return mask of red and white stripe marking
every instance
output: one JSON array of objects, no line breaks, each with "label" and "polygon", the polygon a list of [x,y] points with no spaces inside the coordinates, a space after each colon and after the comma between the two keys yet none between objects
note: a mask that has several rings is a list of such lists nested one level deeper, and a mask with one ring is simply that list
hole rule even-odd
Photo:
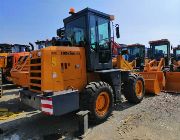
[{"label": "red and white stripe marking", "polygon": [[50,99],[41,99],[41,106],[42,112],[48,114],[49,115],[53,115],[53,109],[52,98],[48,98]]}]

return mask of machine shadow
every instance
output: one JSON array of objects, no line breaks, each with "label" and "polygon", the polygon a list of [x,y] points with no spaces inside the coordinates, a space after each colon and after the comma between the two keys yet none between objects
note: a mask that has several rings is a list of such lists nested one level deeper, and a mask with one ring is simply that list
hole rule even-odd
[{"label": "machine shadow", "polygon": [[[67,139],[79,138],[78,131],[78,117],[76,116],[76,112],[69,113],[69,114],[58,117],[56,116],[48,116],[41,113],[34,113],[33,109],[19,102],[20,103],[18,103],[21,108],[17,109],[20,111],[28,112],[29,117],[21,118],[10,121],[0,124],[1,132],[0,136],[4,138],[9,138],[14,134],[18,134],[20,138],[21,137],[26,136],[26,138],[37,137],[40,139],[47,140],[49,139],[56,140],[60,138]],[[132,104],[131,104],[126,101],[125,102],[117,104],[115,106],[114,110],[117,111],[122,111],[136,105]],[[89,129],[93,129],[93,127],[95,127],[99,124],[93,124],[89,123]],[[11,99],[13,100],[9,100],[9,102],[12,102],[18,99]],[[0,103],[1,107],[3,103]],[[106,123],[104,122],[106,121],[102,122],[100,123]]]},{"label": "machine shadow", "polygon": [[[56,140],[60,138],[67,139],[79,138],[78,133],[78,117],[76,116],[76,112],[73,112],[59,117],[55,116],[48,116],[41,113],[39,113],[35,112],[35,110],[21,103],[18,98],[14,98],[16,99],[11,99],[7,101],[0,102],[0,107],[10,107],[8,108],[13,111],[14,104],[16,104],[15,111],[18,111],[27,112],[27,116],[22,118],[17,119],[0,124],[1,131],[0,135],[0,139],[1,137],[5,138],[9,138],[14,134],[18,134],[20,138],[21,137],[25,136],[25,138],[30,138],[32,137],[47,140],[49,139]],[[138,104],[132,104],[127,101],[123,101],[123,102],[115,104],[114,111],[122,111],[135,106]],[[89,129],[93,129],[93,127],[95,127],[99,124],[89,124]],[[145,98],[150,98],[155,97],[152,95],[146,95]],[[8,106],[8,103],[13,103]],[[106,121],[102,122],[100,123],[105,123]],[[8,94],[11,92],[7,93]]]},{"label": "machine shadow", "polygon": [[48,139],[55,140],[56,140],[63,137],[63,139],[65,139],[70,138],[70,139],[74,138],[75,135],[78,130],[78,122],[75,113],[72,113],[58,117],[54,116],[47,116],[41,113],[36,113],[38,114],[30,115],[32,116],[26,118],[22,118],[6,122],[2,124],[0,124],[0,138],[10,138],[13,136],[11,135],[17,134],[20,138],[25,139],[32,138],[36,139],[36,138],[44,140],[50,140]]},{"label": "machine shadow", "polygon": [[[12,91],[12,89],[11,88],[7,88],[6,90],[5,88],[3,94],[2,99],[4,95],[5,96],[8,95],[6,96],[13,95],[17,95],[18,97],[19,93],[19,89],[13,89],[16,91]],[[10,92],[10,90],[11,90],[11,91]],[[0,97],[0,99],[1,99],[1,98]]]},{"label": "machine shadow", "polygon": [[127,109],[136,105],[136,104],[129,103],[128,101],[123,101],[123,102],[115,104],[114,110],[117,111],[122,111]]}]

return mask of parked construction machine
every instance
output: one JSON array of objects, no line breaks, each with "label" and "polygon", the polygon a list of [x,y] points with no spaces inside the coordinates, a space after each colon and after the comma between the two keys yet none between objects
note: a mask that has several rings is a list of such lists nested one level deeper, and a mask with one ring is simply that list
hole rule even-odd
[{"label": "parked construction machine", "polygon": [[[28,54],[23,56],[18,59],[18,61],[15,66],[13,66],[10,72],[12,81],[13,83],[14,84],[18,86],[23,88],[27,88],[28,87],[29,79],[28,80],[29,74],[29,52]],[[51,41],[47,40],[46,41],[42,40],[41,41],[37,40],[35,43],[37,47],[35,48],[37,49],[41,49],[47,47],[50,43],[51,45]]]},{"label": "parked construction machine", "polygon": [[22,57],[27,56],[29,55],[29,51],[33,50],[34,48],[32,44],[30,42],[30,45],[13,44],[0,44],[0,97],[2,96],[3,92],[3,87],[11,86],[12,84],[12,79],[11,74],[10,72],[12,68],[16,66],[19,62],[19,61]]},{"label": "parked construction machine", "polygon": [[[113,41],[111,42],[112,50],[113,57],[112,59],[113,67],[117,67],[121,69],[126,70],[133,71],[136,66],[136,61],[134,60],[130,62],[124,57],[124,55],[128,55],[127,46],[128,45],[123,44],[119,44]],[[118,60],[118,64],[117,62]]]},{"label": "parked construction machine", "polygon": [[[33,49],[33,48],[32,44],[30,43],[31,46],[27,45],[16,44],[12,45],[8,45],[8,49],[7,50],[7,45],[5,46],[0,44],[1,47],[0,47],[2,51],[2,53],[0,53],[0,66],[2,73],[1,72],[2,76],[1,74],[2,80],[2,84],[7,84],[12,82],[10,72],[13,67],[15,67],[18,62],[18,60],[22,58],[24,56],[25,56],[29,55],[29,51]],[[30,49],[31,47],[32,49]]]},{"label": "parked construction machine", "polygon": [[[26,88],[28,87],[29,79],[28,80],[29,76],[29,55],[25,55],[25,56],[19,58],[18,63],[12,68],[10,72],[11,74],[11,78],[13,82],[13,84],[17,85],[19,87]],[[48,39],[44,41],[44,40],[39,41],[38,39],[35,43],[37,47],[36,46],[36,51],[37,49],[39,50],[43,48],[48,47],[53,45],[54,46],[60,42],[61,44],[62,42],[60,37],[52,37],[51,41],[50,39],[49,41]]]},{"label": "parked construction machine", "polygon": [[[29,62],[29,78],[28,89],[24,89],[20,91],[20,97],[22,102],[49,115],[59,116],[73,111],[82,110],[90,110],[89,118],[92,122],[96,122],[98,123],[108,118],[113,109],[114,103],[117,103],[120,99],[122,92],[128,101],[134,103],[138,103],[142,101],[144,94],[144,82],[142,77],[137,74],[133,74],[127,70],[120,69],[119,65],[119,59],[115,62],[118,64],[114,68],[112,62],[111,37],[111,30],[110,23],[115,17],[89,8],[83,10],[75,13],[73,8],[70,11],[71,15],[64,20],[64,30],[58,30],[58,35],[64,34],[65,38],[60,41],[57,46],[52,46],[31,52]],[[116,27],[116,31],[118,31],[119,27]]]},{"label": "parked construction machine", "polygon": [[172,69],[170,70],[175,71],[179,71],[180,73],[180,45],[179,45],[175,48],[173,48],[173,56],[172,63],[173,61],[172,65]]},{"label": "parked construction machine", "polygon": [[136,66],[133,68],[137,69],[141,69],[139,70],[143,69],[143,67],[145,63],[145,45],[143,45],[138,43],[136,44],[127,45],[128,54],[129,58],[128,56],[128,61],[132,62],[133,61],[135,60],[136,62]]},{"label": "parked construction machine", "polygon": [[37,49],[41,49],[49,46],[52,46],[52,40],[51,40],[45,39],[47,40],[38,40],[34,43],[37,45]]},{"label": "parked construction machine", "polygon": [[[14,84],[22,88],[26,88],[28,87],[29,79],[28,80],[29,76],[29,59],[30,61],[29,52],[28,55],[25,55],[19,58],[19,59],[15,66],[13,66],[10,72],[12,81],[13,83]],[[47,41],[42,40],[38,40],[34,43],[36,44],[36,49],[39,49],[37,50],[44,48],[48,46],[52,46],[51,40],[45,40]]]},{"label": "parked construction machine", "polygon": [[0,66],[1,68],[6,66],[7,64],[7,60],[6,62],[7,58],[8,53],[10,53],[12,52],[12,45],[10,44],[0,44]]},{"label": "parked construction machine", "polygon": [[[145,61],[145,45],[139,44],[125,45],[127,44],[117,44],[117,43],[112,41],[112,52],[114,56],[120,55],[121,54],[124,59],[122,60],[121,58],[122,62],[123,69],[130,70],[136,70],[141,71],[143,69]],[[116,58],[115,56],[115,58],[114,61]]]},{"label": "parked construction machine", "polygon": [[180,86],[179,88],[180,82],[180,46],[179,46],[175,48],[173,48],[173,55],[171,59],[170,71],[165,72],[166,83],[165,86],[165,91],[168,92],[180,93]]},{"label": "parked construction machine", "polygon": [[174,65],[172,61],[173,59],[170,52],[171,52],[172,47],[169,40],[165,39],[160,40],[152,41],[149,42],[151,51],[151,61],[145,65],[144,70],[145,71],[140,73],[143,77],[145,80],[145,86],[146,92],[157,94],[160,94],[162,90],[166,91],[167,92],[180,92],[180,86],[179,88],[180,82],[180,72],[175,71],[175,64],[177,64],[175,60],[174,61]]}]

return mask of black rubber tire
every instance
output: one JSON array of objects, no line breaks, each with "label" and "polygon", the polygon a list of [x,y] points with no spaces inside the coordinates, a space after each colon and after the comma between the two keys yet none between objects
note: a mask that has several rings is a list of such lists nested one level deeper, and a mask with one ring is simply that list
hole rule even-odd
[{"label": "black rubber tire", "polygon": [[[129,76],[129,80],[125,82],[124,83],[122,88],[122,92],[127,100],[128,100],[128,102],[137,104],[138,103],[139,103],[143,100],[145,93],[144,79],[142,78],[143,77],[137,74],[130,74]],[[136,82],[140,80],[142,82],[142,86],[143,86],[142,94],[141,96],[137,96],[135,89],[136,83]]]},{"label": "black rubber tire", "polygon": [[[81,93],[80,103],[82,111],[83,110],[88,110],[90,111],[89,116],[89,121],[94,124],[100,123],[104,121],[111,115],[113,108],[114,104],[114,100],[113,91],[110,85],[104,82],[100,81],[101,82],[92,82],[87,85],[84,90],[83,93]],[[109,108],[107,112],[104,116],[100,116],[97,114],[95,109],[96,105],[96,101],[99,94],[104,91],[107,92],[109,96],[110,101],[109,106]]]}]

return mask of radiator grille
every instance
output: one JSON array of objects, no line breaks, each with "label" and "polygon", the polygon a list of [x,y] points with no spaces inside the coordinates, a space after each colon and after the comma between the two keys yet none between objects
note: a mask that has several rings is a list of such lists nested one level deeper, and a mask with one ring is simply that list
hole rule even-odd
[{"label": "radiator grille", "polygon": [[39,92],[40,94],[41,90],[41,57],[36,58],[38,57],[33,58],[33,56],[30,61],[30,88],[29,86],[30,90],[37,92]]}]

